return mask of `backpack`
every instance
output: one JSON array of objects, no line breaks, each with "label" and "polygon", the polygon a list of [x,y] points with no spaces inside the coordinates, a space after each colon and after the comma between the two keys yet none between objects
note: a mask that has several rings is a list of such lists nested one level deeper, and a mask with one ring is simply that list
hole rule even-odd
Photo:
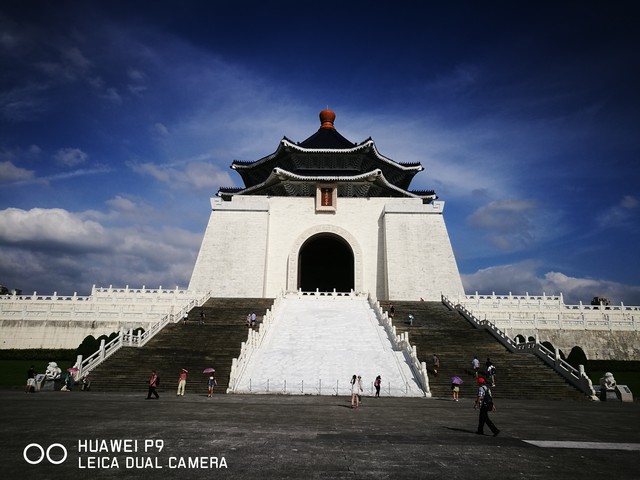
[{"label": "backpack", "polygon": [[490,411],[492,411],[494,407],[494,405],[491,391],[489,387],[487,386],[485,386],[481,387],[485,390],[485,394],[484,394],[482,402],[482,406],[486,408]]},{"label": "backpack", "polygon": [[160,377],[158,376],[156,376],[156,389],[160,384]]}]

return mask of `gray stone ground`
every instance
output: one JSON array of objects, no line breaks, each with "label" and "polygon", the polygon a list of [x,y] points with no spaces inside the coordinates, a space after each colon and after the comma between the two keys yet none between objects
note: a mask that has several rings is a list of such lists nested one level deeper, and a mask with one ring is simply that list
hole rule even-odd
[{"label": "gray stone ground", "polygon": [[[182,398],[164,390],[159,400],[145,400],[146,392],[132,393],[66,392],[44,392],[29,394],[13,390],[0,391],[1,411],[0,456],[3,479],[145,478],[320,479],[342,478],[529,479],[640,478],[640,404],[543,401],[496,401],[498,410],[492,417],[502,432],[498,437],[475,435],[478,412],[472,408],[473,400],[466,398],[457,403],[444,399],[365,398],[361,409],[353,411],[346,397],[217,395],[211,400],[188,389]],[[100,443],[105,441],[137,440],[138,452],[78,452],[82,442]],[[525,441],[596,442],[588,445],[569,444],[574,448],[541,448]],[[89,469],[92,457],[106,457],[110,467],[115,457],[119,467]],[[169,468],[199,457],[208,459],[196,468]],[[32,466],[23,457],[26,448],[29,460],[36,461],[41,455],[37,446],[25,447],[36,442],[45,450],[45,460]],[[64,446],[68,457],[57,466],[46,459],[46,448],[57,443],[48,453],[54,462],[61,461]],[[217,457],[227,468],[211,468],[210,457]],[[148,468],[128,468],[127,462],[142,462]],[[145,440],[150,440],[154,446],[145,453]]]}]

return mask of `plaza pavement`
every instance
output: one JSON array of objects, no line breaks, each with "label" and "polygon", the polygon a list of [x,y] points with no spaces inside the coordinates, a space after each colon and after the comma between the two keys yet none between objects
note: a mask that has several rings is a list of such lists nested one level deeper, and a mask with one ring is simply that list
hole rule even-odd
[{"label": "plaza pavement", "polygon": [[[215,395],[212,399],[188,389],[185,397],[176,397],[172,391],[162,391],[160,400],[146,400],[144,387],[138,393],[64,392],[41,392],[29,395],[17,390],[0,390],[0,460],[3,479],[137,478],[321,479],[583,479],[593,478],[640,479],[640,404],[615,402],[501,401],[496,391],[497,412],[491,416],[501,431],[499,437],[475,435],[478,413],[473,407],[473,400],[465,397],[456,403],[448,399],[398,398],[365,398],[362,408],[352,411],[347,397],[254,395]],[[119,442],[129,452],[113,452]],[[549,446],[530,442],[560,442]]]}]

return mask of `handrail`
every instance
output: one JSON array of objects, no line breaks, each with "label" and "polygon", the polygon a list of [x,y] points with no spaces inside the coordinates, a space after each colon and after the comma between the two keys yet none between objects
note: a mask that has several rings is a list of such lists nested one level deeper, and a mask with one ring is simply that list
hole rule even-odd
[{"label": "handrail", "polygon": [[249,328],[247,340],[241,343],[241,349],[238,357],[232,359],[232,365],[229,378],[227,393],[233,393],[237,387],[239,381],[242,377],[254,352],[261,344],[264,338],[277,317],[285,294],[281,292],[275,299],[271,309],[267,309],[261,321],[258,325],[258,331]]},{"label": "handrail", "polygon": [[368,299],[370,305],[374,311],[379,321],[384,327],[395,351],[403,351],[406,357],[410,359],[409,365],[415,376],[426,397],[432,397],[431,393],[426,362],[420,362],[417,355],[417,347],[410,344],[408,331],[398,335],[395,327],[387,312],[383,312],[379,301],[378,301],[369,294]]},{"label": "handrail", "polygon": [[[317,379],[317,382],[306,382],[303,380],[287,381],[287,379],[275,379],[269,378],[260,382],[255,382],[249,377],[249,392],[252,394],[280,394],[285,395],[290,394],[323,395],[323,392],[331,392],[331,395],[336,396],[344,395],[350,396],[352,387],[350,382],[346,380],[341,384],[339,380],[334,380],[325,381],[321,378]],[[388,381],[381,385],[381,392],[391,396],[401,396],[401,394],[407,395],[412,391],[411,382],[406,381],[402,382],[394,382]],[[363,394],[373,395],[375,391],[374,382],[369,382],[364,388]]]},{"label": "handrail", "polygon": [[99,349],[85,359],[80,361],[75,367],[79,369],[78,376],[86,375],[112,355],[122,347],[142,347],[168,324],[172,322],[175,323],[193,308],[204,304],[211,296],[211,290],[204,295],[196,299],[192,299],[175,314],[171,313],[164,315],[145,332],[134,335],[132,330],[125,332],[120,331],[117,337],[105,344],[104,339]]},{"label": "handrail", "polygon": [[560,358],[559,350],[552,352],[541,344],[537,342],[529,342],[522,344],[516,343],[494,324],[488,320],[479,320],[472,312],[462,305],[453,303],[447,296],[441,295],[442,303],[450,309],[457,311],[474,326],[488,331],[512,353],[533,353],[550,366],[573,386],[592,398],[598,400],[591,381],[584,371],[584,367],[581,364],[579,370]]}]

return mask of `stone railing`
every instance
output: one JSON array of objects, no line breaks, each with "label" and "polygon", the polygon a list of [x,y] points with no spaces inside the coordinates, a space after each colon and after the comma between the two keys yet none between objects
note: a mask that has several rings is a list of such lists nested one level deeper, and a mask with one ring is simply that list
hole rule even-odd
[{"label": "stone railing", "polygon": [[142,347],[168,324],[180,321],[192,308],[200,306],[210,298],[211,291],[197,298],[192,298],[175,313],[169,313],[164,315],[160,320],[153,324],[145,332],[139,331],[134,336],[132,328],[126,332],[120,331],[117,337],[107,343],[103,339],[99,348],[96,352],[85,359],[79,356],[75,366],[78,370],[77,377],[87,374],[112,355],[122,347]]},{"label": "stone railing", "polygon": [[247,341],[241,343],[241,350],[238,358],[232,359],[232,364],[227,393],[233,393],[237,387],[238,383],[245,371],[254,352],[258,349],[266,335],[277,318],[283,301],[286,295],[283,292],[275,298],[272,308],[267,310],[261,321],[259,321],[257,330],[249,329]]},{"label": "stone railing", "polygon": [[458,311],[464,317],[477,328],[484,329],[488,331],[503,345],[512,353],[533,353],[543,360],[546,364],[552,367],[555,371],[566,379],[570,384],[595,400],[597,397],[591,381],[584,371],[584,367],[580,365],[578,370],[560,358],[559,350],[552,352],[541,344],[537,342],[518,343],[510,338],[499,328],[494,324],[488,320],[479,320],[469,309],[462,305],[453,303],[450,299],[443,295],[442,301],[449,309]]},{"label": "stone railing", "polygon": [[392,344],[394,350],[404,352],[406,357],[410,359],[410,366],[415,376],[424,392],[426,397],[432,397],[427,370],[426,362],[420,362],[417,356],[417,347],[410,344],[408,332],[397,334],[396,328],[393,323],[387,312],[383,311],[379,301],[370,296],[368,297],[369,303],[381,325],[383,325],[388,336]]},{"label": "stone railing", "polygon": [[494,295],[459,295],[452,300],[453,304],[460,305],[474,312],[477,317],[487,320],[503,329],[538,329],[583,330],[636,331],[640,330],[640,307],[636,306],[614,305],[585,305],[581,303],[577,305],[565,305],[562,296],[534,296]]},{"label": "stone railing", "polygon": [[42,295],[35,292],[31,295],[10,295],[0,296],[0,320],[43,321],[113,321],[123,323],[132,322],[138,325],[156,321],[172,307],[179,307],[193,298],[196,292],[177,288],[173,289],[148,289],[144,287],[140,289],[124,288],[100,288],[93,286],[91,296],[80,296],[75,293],[70,296],[61,296],[55,292],[51,295]]},{"label": "stone railing", "polygon": [[[352,387],[351,382],[345,381],[341,384],[339,380],[334,381],[324,381],[320,378],[317,382],[304,382],[304,380],[293,381],[270,379],[260,382],[256,382],[248,378],[248,392],[252,394],[273,394],[314,395],[326,395],[328,391],[330,395],[337,396],[350,396]],[[412,389],[410,382],[394,382],[388,381],[381,384],[381,394],[391,396],[402,396],[410,393]],[[376,391],[373,382],[371,382],[363,386],[363,394],[373,395]]]}]

